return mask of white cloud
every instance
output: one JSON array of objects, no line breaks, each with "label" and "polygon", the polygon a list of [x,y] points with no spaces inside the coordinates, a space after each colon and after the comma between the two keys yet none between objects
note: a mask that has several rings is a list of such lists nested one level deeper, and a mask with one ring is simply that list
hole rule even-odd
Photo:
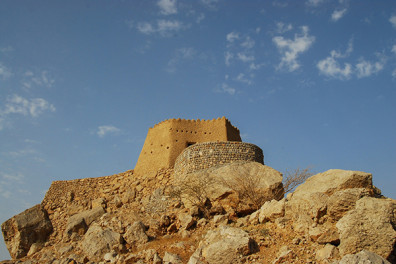
[{"label": "white cloud", "polygon": [[344,63],[344,67],[341,67],[339,62],[336,59],[348,57],[353,50],[352,41],[349,41],[347,51],[343,54],[337,51],[333,50],[330,52],[330,56],[322,60],[317,63],[317,67],[321,74],[334,78],[343,80],[344,79],[348,79],[354,75],[358,78],[368,77],[382,70],[386,62],[385,58],[383,56],[377,55],[380,59],[376,62],[372,62],[362,59],[354,66],[350,63]]},{"label": "white cloud", "polygon": [[226,51],[225,54],[225,62],[226,66],[230,66],[231,62],[231,61],[234,57],[233,53],[232,53],[228,51]]},{"label": "white cloud", "polygon": [[202,13],[197,17],[196,22],[196,23],[200,23],[201,21],[205,19],[205,15],[206,14]]},{"label": "white cloud", "polygon": [[51,77],[48,71],[44,70],[38,73],[34,73],[31,71],[26,71],[24,75],[24,79],[22,82],[23,87],[27,88],[28,89],[34,86],[51,88],[55,82],[55,79]]},{"label": "white cloud", "polygon": [[396,15],[392,15],[389,20],[393,27],[396,28]]},{"label": "white cloud", "polygon": [[240,73],[235,79],[237,81],[243,83],[247,83],[245,84],[251,85],[253,83],[251,79],[248,79],[244,73]]},{"label": "white cloud", "polygon": [[167,15],[176,14],[177,12],[177,5],[176,7],[177,1],[175,0],[159,0],[157,3],[157,4],[159,7],[162,14]]},{"label": "white cloud", "polygon": [[56,110],[54,106],[44,99],[40,98],[26,99],[18,95],[13,95],[8,99],[6,104],[4,108],[0,113],[1,116],[5,116],[11,114],[21,114],[25,116],[37,117],[43,113],[43,112],[48,111],[54,112]]},{"label": "white cloud", "polygon": [[229,86],[228,84],[224,83],[223,83],[221,87],[221,92],[227,93],[231,95],[234,95],[236,91],[236,89]]},{"label": "white cloud", "polygon": [[384,68],[385,62],[384,60],[375,62],[373,63],[365,60],[361,60],[360,62],[356,64],[356,73],[358,78],[368,77],[379,72],[380,71]]},{"label": "white cloud", "polygon": [[394,53],[395,53],[396,56],[396,44],[394,45],[393,46],[391,51]]},{"label": "white cloud", "polygon": [[251,62],[255,60],[254,56],[249,55],[251,56],[244,54],[246,53],[238,53],[237,56],[239,60],[246,63],[247,62]]},{"label": "white cloud", "polygon": [[254,47],[255,45],[255,41],[248,36],[247,36],[245,40],[245,41],[240,44],[241,46],[242,47],[246,49],[250,49]]},{"label": "white cloud", "polygon": [[172,33],[174,33],[180,31],[180,30],[188,28],[190,26],[185,25],[181,22],[177,20],[165,20],[161,19],[163,20],[158,20],[155,26],[150,23],[146,22],[139,22],[137,25],[137,30],[144,34],[149,35],[157,33],[162,36],[164,37],[168,37],[172,35]]},{"label": "white cloud", "polygon": [[10,78],[12,74],[10,70],[0,62],[0,78],[4,80],[9,78],[9,76]]},{"label": "white cloud", "polygon": [[326,0],[308,0],[306,3],[307,5],[316,7],[317,6],[324,2]]},{"label": "white cloud", "polygon": [[331,18],[331,20],[335,22],[342,18],[345,15],[347,11],[347,9],[345,8],[340,10],[336,10],[332,13]]},{"label": "white cloud", "polygon": [[150,23],[146,22],[140,22],[139,24],[138,22],[137,28],[141,33],[146,34],[148,35],[153,33],[156,32],[156,31]]},{"label": "white cloud", "polygon": [[352,67],[349,63],[345,63],[343,68],[342,69],[338,62],[334,59],[334,56],[330,56],[318,62],[317,66],[321,73],[327,76],[340,79],[347,79],[351,76],[352,72]]},{"label": "white cloud", "polygon": [[277,26],[276,31],[278,34],[282,34],[293,29],[293,27],[291,23],[287,24],[287,25],[282,22],[279,22],[275,25]]},{"label": "white cloud", "polygon": [[212,9],[212,10],[217,8],[217,2],[218,4],[219,0],[202,0],[200,1],[206,8],[211,9]]},{"label": "white cloud", "polygon": [[175,20],[159,20],[158,23],[158,30],[161,34],[162,32],[164,33],[174,31],[178,31],[183,28],[183,24],[179,21]]},{"label": "white cloud", "polygon": [[239,33],[235,32],[231,32],[226,35],[226,40],[231,43],[238,39],[239,39]]},{"label": "white cloud", "polygon": [[315,40],[315,37],[308,34],[309,29],[308,26],[301,26],[301,34],[295,34],[293,39],[286,39],[282,36],[277,36],[272,39],[282,56],[280,64],[279,63],[278,68],[282,68],[286,67],[291,72],[298,69],[300,65],[297,60],[299,55],[304,52],[308,50]]},{"label": "white cloud", "polygon": [[97,130],[97,134],[99,137],[103,137],[107,135],[108,134],[112,134],[120,132],[120,129],[114,126],[110,125],[105,125],[103,126],[99,126]]}]

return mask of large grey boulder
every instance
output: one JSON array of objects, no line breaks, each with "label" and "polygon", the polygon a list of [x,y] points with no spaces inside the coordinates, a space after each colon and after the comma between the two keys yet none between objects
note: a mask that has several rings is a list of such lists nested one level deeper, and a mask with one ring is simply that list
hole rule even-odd
[{"label": "large grey boulder", "polygon": [[369,197],[365,197],[357,201],[355,208],[347,213],[337,222],[336,226],[340,234],[340,242],[339,249],[342,256],[348,254],[354,254],[364,249],[375,253],[389,260],[396,261],[395,251],[396,243],[396,233],[395,229],[396,225],[396,200],[390,199],[381,199]]},{"label": "large grey boulder", "polygon": [[105,213],[105,211],[102,206],[97,206],[90,210],[84,211],[80,213],[76,214],[72,216],[68,219],[65,231],[65,236],[71,236],[73,232],[74,233],[78,233],[79,235],[83,235],[87,230],[90,224]]},{"label": "large grey boulder", "polygon": [[123,242],[123,238],[120,234],[115,232],[108,228],[103,229],[100,225],[96,224],[92,224],[87,231],[81,243],[81,247],[83,251],[90,261],[102,261],[105,254],[111,252],[113,248],[118,248],[121,243]]},{"label": "large grey boulder", "polygon": [[220,226],[219,228],[208,231],[203,240],[199,244],[198,248],[191,257],[188,263],[190,264],[195,263],[224,264],[228,264],[235,263],[242,257],[258,251],[257,243],[249,237],[248,233],[241,229],[227,226]]},{"label": "large grey boulder", "polygon": [[380,256],[376,254],[366,250],[363,250],[356,254],[349,254],[344,256],[339,263],[340,264],[391,264],[391,263]]},{"label": "large grey boulder", "polygon": [[26,256],[30,248],[34,244],[45,243],[49,235],[52,231],[52,225],[44,208],[39,204],[9,219],[1,225],[3,236],[10,255],[14,259]]}]

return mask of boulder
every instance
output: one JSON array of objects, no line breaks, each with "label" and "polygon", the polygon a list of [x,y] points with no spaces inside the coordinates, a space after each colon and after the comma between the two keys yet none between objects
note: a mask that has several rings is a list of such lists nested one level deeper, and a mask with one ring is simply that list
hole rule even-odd
[{"label": "boulder", "polygon": [[394,228],[396,225],[396,219],[395,215],[396,209],[396,200],[390,199],[381,199],[369,197],[364,197],[356,202],[356,205],[354,209],[349,211],[337,222],[336,226],[339,231],[340,237],[340,242],[339,249],[342,256],[349,254],[354,254],[364,249],[376,253],[384,258],[392,261],[396,261],[395,251],[396,243],[396,232]]},{"label": "boulder", "polygon": [[100,225],[96,224],[92,224],[89,228],[84,236],[83,241],[82,239],[81,247],[84,253],[90,261],[98,261],[96,262],[102,261],[105,254],[111,252],[114,248],[118,248],[123,241],[122,236],[118,233],[115,232],[108,228],[103,229]]},{"label": "boulder", "polygon": [[221,264],[235,263],[235,260],[240,258],[241,256],[245,256],[258,251],[258,246],[256,242],[249,237],[248,233],[241,229],[227,226],[220,226],[219,228],[208,231],[203,240],[199,244],[199,246],[190,259],[188,263],[198,263]]},{"label": "boulder", "polygon": [[136,244],[143,244],[149,241],[149,237],[147,235],[145,231],[146,229],[144,225],[141,221],[137,221],[132,224],[132,225],[128,227],[124,235],[125,240],[128,244],[136,246]]},{"label": "boulder", "polygon": [[262,223],[268,221],[274,221],[276,218],[283,217],[285,213],[285,199],[283,199],[279,201],[275,200],[267,201],[259,210],[259,222]]},{"label": "boulder", "polygon": [[93,208],[93,209],[85,211],[82,212],[72,216],[68,219],[65,231],[65,236],[71,237],[72,233],[78,233],[79,235],[83,235],[87,230],[90,224],[105,213],[105,211],[102,206],[97,206]]},{"label": "boulder", "polygon": [[163,264],[183,264],[183,262],[181,258],[176,254],[168,253],[170,252],[165,252],[163,259],[162,258]]},{"label": "boulder", "polygon": [[181,175],[177,180],[177,184],[187,189],[200,190],[200,193],[193,192],[190,194],[184,191],[183,203],[188,207],[193,207],[192,200],[197,198],[193,196],[199,196],[203,202],[203,197],[207,197],[212,203],[216,202],[225,209],[228,213],[236,211],[238,213],[247,214],[256,210],[266,201],[274,199],[279,200],[283,198],[284,192],[282,182],[282,174],[271,167],[255,162],[237,162],[204,170],[189,174]]},{"label": "boulder", "polygon": [[358,253],[354,254],[349,254],[345,255],[340,261],[339,264],[366,264],[364,263],[371,264],[391,264],[391,263],[380,256],[372,252],[365,250],[363,250]]},{"label": "boulder", "polygon": [[39,204],[29,209],[28,209],[4,222],[1,226],[4,239],[6,245],[10,254],[13,259],[20,258],[26,256],[33,244],[38,244],[46,242],[47,238],[52,231],[52,225],[44,208]]},{"label": "boulder", "polygon": [[318,261],[322,261],[332,259],[338,258],[339,257],[339,253],[337,247],[334,247],[336,246],[330,244],[326,244],[325,247],[317,251],[315,256]]},{"label": "boulder", "polygon": [[322,173],[317,174],[307,179],[304,183],[297,187],[293,193],[288,195],[285,210],[286,217],[292,219],[294,223],[294,229],[300,232],[308,232],[310,227],[314,224],[322,224],[327,221],[335,222],[354,206],[357,200],[364,196],[373,195],[374,191],[372,183],[372,175],[368,173],[356,171],[350,171],[333,169]]},{"label": "boulder", "polygon": [[178,216],[178,217],[180,224],[180,228],[184,230],[187,230],[194,226],[196,224],[196,220],[189,214],[185,213],[180,213]]}]

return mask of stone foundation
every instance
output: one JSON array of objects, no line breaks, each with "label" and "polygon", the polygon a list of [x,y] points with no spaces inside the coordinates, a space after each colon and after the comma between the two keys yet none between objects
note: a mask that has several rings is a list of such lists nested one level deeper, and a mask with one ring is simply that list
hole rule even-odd
[{"label": "stone foundation", "polygon": [[240,161],[255,161],[264,164],[263,158],[264,160],[263,151],[258,146],[248,143],[227,141],[225,142],[208,142],[195,144],[187,148],[177,157],[174,168],[175,174],[179,174],[189,173],[219,165]]}]

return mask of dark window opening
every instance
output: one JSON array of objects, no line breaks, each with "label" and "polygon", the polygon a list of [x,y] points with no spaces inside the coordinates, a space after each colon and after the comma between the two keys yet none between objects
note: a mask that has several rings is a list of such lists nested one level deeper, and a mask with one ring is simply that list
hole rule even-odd
[{"label": "dark window opening", "polygon": [[187,147],[191,146],[197,143],[195,142],[187,142],[186,146],[187,144],[186,148]]}]

